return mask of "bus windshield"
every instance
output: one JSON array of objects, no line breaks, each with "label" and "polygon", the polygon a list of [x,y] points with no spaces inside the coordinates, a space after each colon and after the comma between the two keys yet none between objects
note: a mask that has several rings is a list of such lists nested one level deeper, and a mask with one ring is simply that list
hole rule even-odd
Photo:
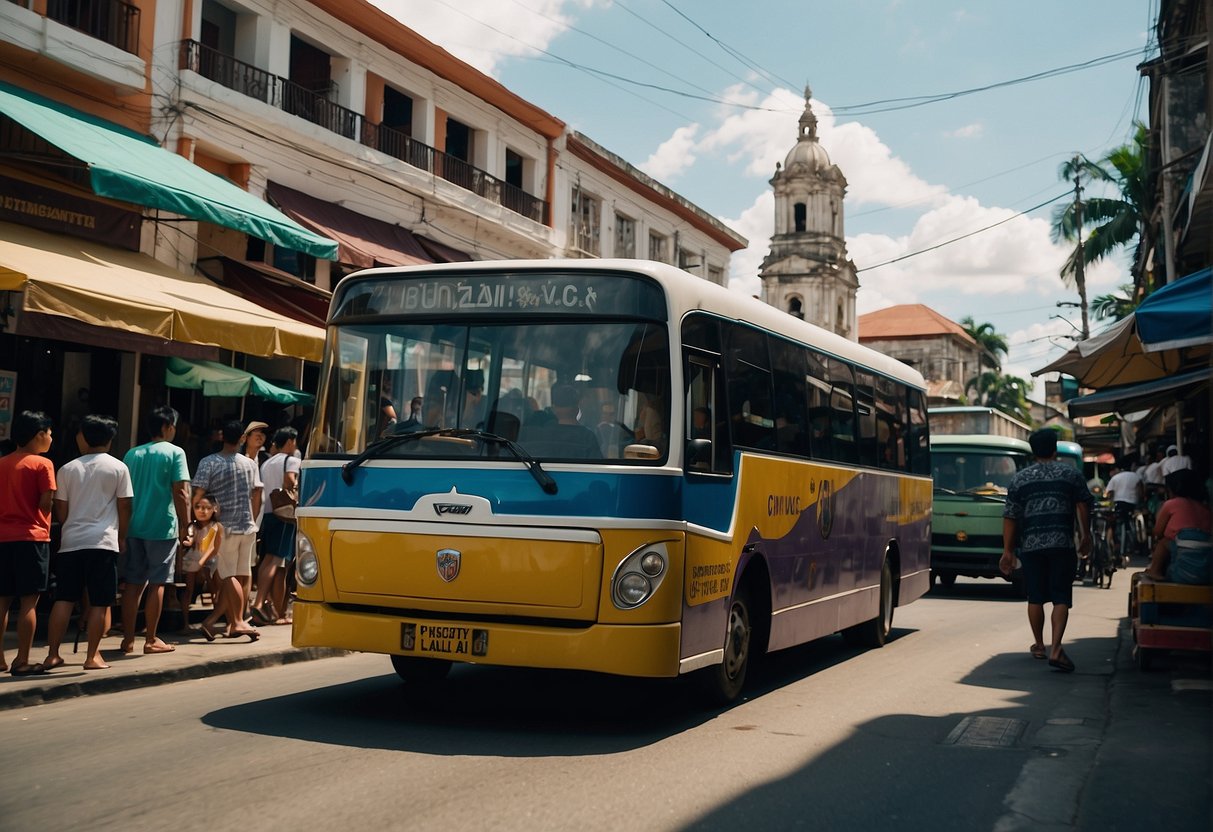
[{"label": "bus windshield", "polygon": [[935,489],[944,493],[984,496],[1005,496],[1012,478],[1016,471],[1027,466],[1031,461],[1027,454],[943,448],[934,448],[931,455]]},{"label": "bus windshield", "polygon": [[[588,319],[584,317],[540,321],[512,315],[492,322],[460,318],[452,322],[393,320],[381,323],[356,321],[335,326],[328,341],[327,372],[321,386],[311,451],[313,455],[355,455],[377,440],[408,432],[460,429],[483,430],[518,443],[531,457],[541,460],[660,464],[668,452],[670,371],[668,334],[664,323]],[[497,455],[496,446],[463,436],[430,435],[411,441],[384,443],[380,456],[398,459]]]}]

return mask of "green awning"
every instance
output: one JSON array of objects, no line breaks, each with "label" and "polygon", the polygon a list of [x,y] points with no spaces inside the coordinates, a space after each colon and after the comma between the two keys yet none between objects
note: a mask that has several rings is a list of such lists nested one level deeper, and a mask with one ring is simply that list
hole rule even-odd
[{"label": "green awning", "polygon": [[268,204],[222,178],[159,146],[152,140],[127,129],[5,83],[0,83],[0,113],[87,165],[95,194],[147,207],[153,207],[244,232],[274,244],[323,259],[336,259],[337,243],[305,229]]},{"label": "green awning", "polygon": [[292,388],[274,384],[246,371],[209,361],[193,361],[172,357],[166,360],[165,383],[168,388],[200,390],[205,397],[231,397],[238,398],[251,395],[282,404],[308,404],[314,401],[314,395]]}]

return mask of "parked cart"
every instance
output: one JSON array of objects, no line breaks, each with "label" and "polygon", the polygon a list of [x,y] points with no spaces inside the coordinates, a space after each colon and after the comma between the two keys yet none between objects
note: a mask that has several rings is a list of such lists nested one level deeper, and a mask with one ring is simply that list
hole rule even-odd
[{"label": "parked cart", "polygon": [[1156,581],[1135,574],[1129,597],[1129,615],[1132,621],[1136,657],[1139,668],[1144,671],[1150,668],[1154,659],[1162,652],[1168,650],[1213,651],[1213,586],[1185,584]]}]

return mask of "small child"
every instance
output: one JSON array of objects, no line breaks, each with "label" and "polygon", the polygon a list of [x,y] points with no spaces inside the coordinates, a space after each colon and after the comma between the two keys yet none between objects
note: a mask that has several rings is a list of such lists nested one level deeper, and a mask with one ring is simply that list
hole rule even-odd
[{"label": "small child", "polygon": [[179,597],[183,621],[183,631],[189,631],[189,611],[194,595],[199,575],[204,573],[207,581],[214,575],[217,563],[216,557],[222,540],[223,528],[218,519],[220,506],[212,496],[201,496],[193,503],[194,520],[190,524],[187,536],[189,546],[182,561],[185,578],[185,586]]}]

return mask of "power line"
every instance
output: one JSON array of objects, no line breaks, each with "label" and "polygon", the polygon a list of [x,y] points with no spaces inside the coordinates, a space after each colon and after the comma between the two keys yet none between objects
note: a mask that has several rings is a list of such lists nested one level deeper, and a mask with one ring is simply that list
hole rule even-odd
[{"label": "power line", "polygon": [[992,229],[1069,196],[1068,192],[1038,204],[1033,207],[1017,213],[984,227],[920,250],[908,253],[892,259],[856,270],[857,273],[869,271],[905,260],[915,256],[930,252],[975,235]]}]

